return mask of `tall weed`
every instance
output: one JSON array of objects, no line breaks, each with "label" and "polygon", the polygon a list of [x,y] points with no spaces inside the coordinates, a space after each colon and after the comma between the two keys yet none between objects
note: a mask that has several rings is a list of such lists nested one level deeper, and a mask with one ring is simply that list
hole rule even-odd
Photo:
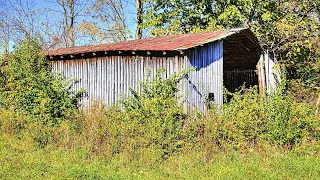
[{"label": "tall weed", "polygon": [[[269,96],[259,94],[256,86],[252,88],[233,93],[230,101],[222,106],[221,109],[211,111],[208,116],[201,118],[202,125],[203,129],[201,141],[200,141],[204,148],[205,152],[209,153],[215,149],[226,151],[229,150],[251,151],[256,148],[264,146],[263,144],[269,144],[283,147],[288,149],[299,148],[307,144],[306,141],[314,143],[320,143],[320,123],[319,118],[316,114],[314,108],[304,103],[295,101],[293,97],[280,90]],[[314,150],[319,151],[319,148]]]}]

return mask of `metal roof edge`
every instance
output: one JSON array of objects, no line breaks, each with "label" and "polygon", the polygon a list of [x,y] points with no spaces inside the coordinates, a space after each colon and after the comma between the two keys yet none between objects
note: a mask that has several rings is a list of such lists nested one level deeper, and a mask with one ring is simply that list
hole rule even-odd
[{"label": "metal roof edge", "polygon": [[[196,47],[212,42],[224,39],[233,35],[236,34],[243,32],[244,33],[243,35],[247,36],[248,39],[253,40],[249,37],[255,36],[251,30],[247,27],[243,27],[241,28],[237,28],[221,30],[218,30],[217,35],[210,36],[206,38],[202,38],[202,40],[197,42],[195,42],[188,44],[181,44],[181,45],[171,49],[168,49],[164,48],[163,50],[157,49],[133,49],[130,51],[183,51],[192,48]],[[155,37],[138,40],[132,40],[113,43],[96,45],[82,46],[70,48],[62,48],[54,50],[48,51],[44,51],[45,55],[49,57],[50,56],[71,55],[82,54],[98,52],[103,51],[128,51],[120,48],[119,50],[114,49],[108,49],[104,50],[103,46],[111,46],[116,45],[120,43],[124,43],[124,47],[131,43],[129,42],[134,42],[141,41],[141,43],[144,41],[149,41],[153,39],[162,38],[166,36],[162,36],[163,37]],[[182,38],[185,35],[190,36],[194,35],[192,33],[190,34],[181,34]],[[257,43],[259,44],[257,44],[261,49],[260,45],[258,41],[256,42],[256,38],[255,37],[253,43]],[[203,32],[204,34],[212,32],[216,32],[214,31],[206,31],[208,32]],[[181,36],[179,35],[173,35],[171,36],[167,36],[168,37]],[[63,52],[64,49],[68,49],[67,51]],[[252,33],[247,33],[245,32],[249,31]],[[200,34],[201,36],[201,33],[194,33],[196,34]],[[81,50],[83,49],[81,48],[87,48],[85,49]]]},{"label": "metal roof edge", "polygon": [[181,47],[173,50],[181,51],[196,47],[202,45],[216,41],[223,39],[225,39],[225,38],[230,36],[234,34],[240,33],[241,31],[249,29],[250,30],[249,28],[234,28],[232,29],[226,30],[224,31],[228,31],[228,33],[220,37],[216,38],[210,38],[205,41],[201,43],[196,44],[198,45],[188,47],[186,48],[181,48]]}]

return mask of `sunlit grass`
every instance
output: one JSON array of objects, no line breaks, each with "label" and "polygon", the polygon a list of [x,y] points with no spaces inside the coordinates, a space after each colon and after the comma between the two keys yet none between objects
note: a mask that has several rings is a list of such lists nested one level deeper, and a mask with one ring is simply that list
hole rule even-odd
[{"label": "sunlit grass", "polygon": [[166,160],[155,164],[148,164],[146,160],[134,159],[130,162],[127,161],[128,157],[124,154],[120,154],[112,158],[108,158],[105,156],[95,155],[79,147],[72,149],[48,147],[43,149],[35,149],[31,147],[17,148],[21,140],[14,139],[8,142],[8,137],[1,137],[0,144],[0,175],[1,179],[316,179],[320,177],[320,162],[319,157],[315,156],[308,157],[298,155],[292,152],[273,150],[268,154],[254,152],[250,153],[228,152],[219,152],[212,156],[209,162],[205,160],[200,152],[186,153],[182,152],[173,156]]}]

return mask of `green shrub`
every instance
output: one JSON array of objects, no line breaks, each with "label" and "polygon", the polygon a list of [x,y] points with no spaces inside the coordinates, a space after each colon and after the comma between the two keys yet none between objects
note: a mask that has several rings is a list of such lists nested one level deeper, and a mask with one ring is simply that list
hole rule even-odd
[{"label": "green shrub", "polygon": [[263,131],[262,126],[264,122],[265,114],[264,106],[263,101],[264,99],[260,96],[258,92],[257,87],[252,88],[248,89],[244,92],[244,90],[241,90],[232,95],[234,96],[229,103],[224,104],[222,112],[220,115],[220,119],[219,126],[222,130],[221,129],[220,141],[224,141],[235,148],[239,148],[243,143],[255,144],[259,138],[259,136]]},{"label": "green shrub", "polygon": [[149,75],[146,81],[141,83],[142,90],[140,93],[132,89],[130,89],[133,95],[120,101],[120,108],[116,109],[112,108],[107,111],[107,125],[105,131],[106,138],[109,142],[109,144],[113,144],[112,154],[122,152],[125,150],[134,153],[138,150],[148,149],[151,151],[158,152],[159,158],[164,158],[179,150],[183,142],[183,136],[182,138],[184,122],[187,119],[183,109],[178,104],[178,98],[176,98],[177,89],[176,87],[180,80],[188,71],[175,74],[168,79],[163,80],[160,75],[165,70],[159,70],[151,82],[149,80]]},{"label": "green shrub", "polygon": [[307,140],[314,143],[320,141],[320,122],[314,108],[307,104],[301,102],[297,102],[294,97],[287,94],[281,89],[269,96],[259,94],[257,88],[252,88],[233,93],[230,102],[226,103],[219,109],[211,111],[208,116],[202,118],[199,133],[201,135],[200,142],[207,152],[214,149],[227,150],[233,149],[238,150],[243,150],[247,151],[266,143],[284,147],[289,149],[301,146]]},{"label": "green shrub", "polygon": [[0,108],[13,108],[18,111],[23,111],[27,112],[33,116],[35,120],[41,121],[44,123],[56,123],[61,119],[66,118],[70,113],[70,111],[76,110],[79,97],[81,93],[71,92],[66,80],[60,76],[54,77],[52,74],[49,62],[46,57],[42,53],[40,47],[36,41],[27,41],[18,45],[13,52],[8,55],[8,66],[2,69],[1,68],[2,77],[5,81],[4,85],[0,89],[1,94],[0,97]]},{"label": "green shrub", "polygon": [[[15,122],[18,119],[13,118],[2,120],[1,124],[12,124],[12,129],[22,129],[33,126],[40,131],[30,129],[30,131],[40,144],[47,144],[52,137],[53,132],[55,131],[54,127],[57,126],[65,120],[72,120],[77,113],[77,104],[82,92],[74,92],[70,91],[70,82],[60,76],[53,76],[48,59],[43,54],[39,45],[36,41],[26,41],[18,45],[12,53],[7,56],[8,62],[7,66],[1,67],[0,72],[1,85],[0,90],[0,109],[13,111],[15,115],[24,114],[28,116],[23,120],[19,120],[19,123]],[[7,122],[11,119],[13,122]]]},{"label": "green shrub", "polygon": [[261,139],[261,134],[265,131],[263,126],[265,119],[264,98],[260,96],[256,87],[244,90],[243,89],[235,93],[232,93],[225,91],[225,95],[231,97],[230,101],[217,108],[210,111],[208,115],[201,118],[202,126],[202,137],[199,144],[203,144],[205,151],[209,151],[218,150],[241,150],[248,149],[255,146]]},{"label": "green shrub", "polygon": [[266,112],[266,117],[265,130],[264,137],[268,140],[276,143],[280,145],[286,145],[293,146],[300,143],[303,138],[309,136],[318,140],[320,140],[319,132],[316,127],[320,127],[320,123],[316,118],[315,110],[308,104],[296,102],[293,96],[288,95],[284,95],[282,91],[280,90],[266,100],[265,106]]},{"label": "green shrub", "polygon": [[8,67],[4,70],[6,82],[4,86],[0,90],[1,91],[0,106],[5,108],[12,107],[19,111],[24,111],[30,113],[36,120],[40,120],[44,123],[56,123],[61,119],[66,118],[69,113],[77,108],[77,102],[80,94],[68,91],[69,90],[67,85],[62,77],[53,77],[49,63],[46,57],[41,52],[40,46],[34,41],[28,41],[23,43],[22,43],[15,48],[14,52],[8,55]]}]

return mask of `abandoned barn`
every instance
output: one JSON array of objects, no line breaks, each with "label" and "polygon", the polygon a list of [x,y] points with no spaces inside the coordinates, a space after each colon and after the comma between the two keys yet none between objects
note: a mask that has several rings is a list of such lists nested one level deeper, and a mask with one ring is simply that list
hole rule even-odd
[{"label": "abandoned barn", "polygon": [[[203,111],[207,110],[207,104],[209,100],[219,104],[223,104],[223,85],[230,91],[235,91],[245,83],[247,87],[258,84],[263,87],[269,86],[267,82],[269,65],[267,62],[272,61],[272,58],[263,51],[254,35],[249,29],[241,28],[242,29],[221,30],[202,33],[167,36],[99,45],[59,49],[47,52],[47,56],[51,62],[53,73],[61,73],[68,78],[78,78],[79,82],[74,85],[74,90],[79,90],[83,87],[87,92],[87,96],[80,102],[84,105],[88,105],[94,100],[100,100],[108,106],[117,102],[120,97],[130,96],[129,86],[140,92],[139,82],[144,81],[147,77],[148,71],[151,71],[151,77],[155,74],[157,69],[165,68],[166,72],[162,75],[164,79],[176,72],[186,69],[196,68],[195,70],[187,75],[178,85],[179,90],[178,95],[183,97],[184,106],[188,109],[196,108]],[[258,74],[256,68],[260,59],[260,67]]]}]

